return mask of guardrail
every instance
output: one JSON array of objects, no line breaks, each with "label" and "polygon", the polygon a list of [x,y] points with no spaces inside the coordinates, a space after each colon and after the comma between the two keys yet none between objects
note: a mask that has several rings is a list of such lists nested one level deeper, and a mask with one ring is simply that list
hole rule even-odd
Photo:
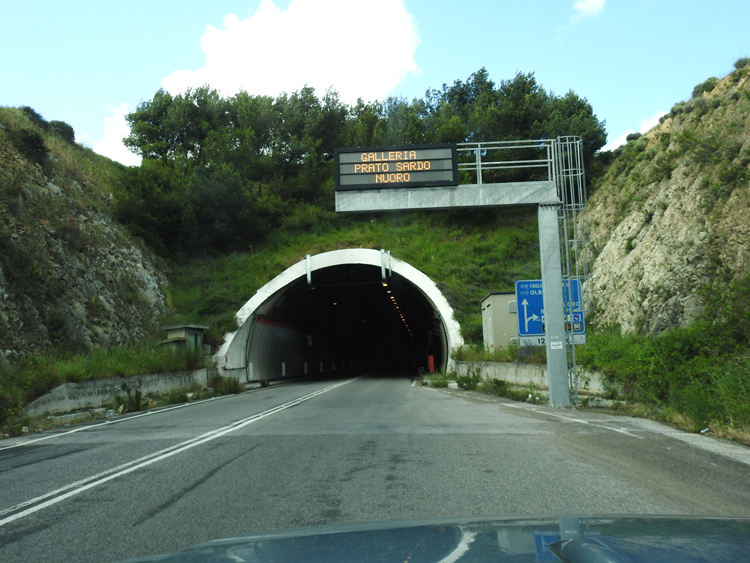
[{"label": "guardrail", "polygon": [[[477,184],[483,184],[483,172],[494,170],[527,169],[531,168],[546,169],[547,177],[541,179],[549,181],[555,181],[555,162],[554,139],[542,139],[538,140],[481,142],[456,144],[459,157],[458,168],[459,172],[466,171],[475,174]],[[534,158],[518,158],[518,151],[530,154]],[[507,159],[499,158],[504,151],[509,154]],[[470,157],[462,162],[461,155]]]}]

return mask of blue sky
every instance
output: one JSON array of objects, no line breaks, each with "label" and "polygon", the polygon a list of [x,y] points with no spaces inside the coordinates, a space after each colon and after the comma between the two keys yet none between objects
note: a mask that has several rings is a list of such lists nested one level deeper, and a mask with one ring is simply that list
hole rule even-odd
[{"label": "blue sky", "polygon": [[413,0],[133,0],[124,4],[95,0],[34,0],[30,2],[4,2],[0,52],[0,106],[31,106],[48,120],[62,120],[75,127],[77,140],[112,158],[134,165],[140,160],[125,150],[120,141],[126,130],[123,116],[163,87],[174,93],[207,83],[229,95],[241,88],[252,94],[275,95],[311,84],[321,96],[329,85],[346,101],[382,99],[386,96],[422,97],[427,89],[465,79],[484,66],[494,82],[513,78],[517,72],[532,72],[545,89],[561,95],[570,90],[588,99],[599,119],[605,120],[611,146],[630,132],[646,129],[679,100],[688,99],[694,86],[713,76],[722,77],[732,70],[735,59],[750,55],[750,2],[744,0]]}]

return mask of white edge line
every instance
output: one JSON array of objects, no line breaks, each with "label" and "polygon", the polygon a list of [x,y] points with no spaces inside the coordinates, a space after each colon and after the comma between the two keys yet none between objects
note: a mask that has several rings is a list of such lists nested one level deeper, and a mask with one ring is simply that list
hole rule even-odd
[{"label": "white edge line", "polygon": [[623,429],[619,429],[575,418],[541,410],[539,409],[528,408],[520,405],[513,405],[505,403],[498,403],[503,406],[520,409],[558,418],[572,422],[599,427],[608,430],[643,440],[643,436],[635,434]]},{"label": "white edge line", "polygon": [[8,446],[0,447],[0,451],[6,450],[62,436],[96,428],[102,426],[115,424],[132,420],[142,417],[156,414],[203,403],[233,396],[231,395],[224,395],[226,396],[215,397],[187,403],[171,406],[134,415],[114,420],[105,420],[99,423],[83,426],[63,432],[55,433],[21,442]]}]

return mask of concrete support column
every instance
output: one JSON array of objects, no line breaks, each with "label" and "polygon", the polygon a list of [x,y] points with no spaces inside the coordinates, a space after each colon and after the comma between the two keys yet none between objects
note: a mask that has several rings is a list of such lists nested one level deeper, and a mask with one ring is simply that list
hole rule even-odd
[{"label": "concrete support column", "polygon": [[549,405],[557,408],[570,407],[568,383],[566,342],[563,294],[562,287],[562,275],[558,212],[560,205],[552,205],[540,204],[538,208],[538,222],[544,311],[545,335],[549,389]]}]

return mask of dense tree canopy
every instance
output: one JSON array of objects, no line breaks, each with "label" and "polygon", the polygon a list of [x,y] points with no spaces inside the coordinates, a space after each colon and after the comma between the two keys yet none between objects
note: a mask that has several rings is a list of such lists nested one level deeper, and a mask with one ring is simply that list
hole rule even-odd
[{"label": "dense tree canopy", "polygon": [[562,135],[581,135],[587,161],[607,141],[603,122],[599,121],[587,101],[571,91],[561,97],[545,91],[530,72],[494,85],[484,68],[469,77],[427,92],[423,99],[394,98],[368,103],[361,100],[351,107],[341,103],[336,92],[327,91],[320,99],[310,87],[274,98],[241,93],[224,99],[207,85],[173,97],[162,89],[126,117],[132,129],[124,144],[144,158],[141,167],[129,171],[118,199],[119,217],[161,251],[226,250],[247,247],[287,221],[299,222],[301,210],[318,217],[333,208],[334,148],[552,138]]}]

